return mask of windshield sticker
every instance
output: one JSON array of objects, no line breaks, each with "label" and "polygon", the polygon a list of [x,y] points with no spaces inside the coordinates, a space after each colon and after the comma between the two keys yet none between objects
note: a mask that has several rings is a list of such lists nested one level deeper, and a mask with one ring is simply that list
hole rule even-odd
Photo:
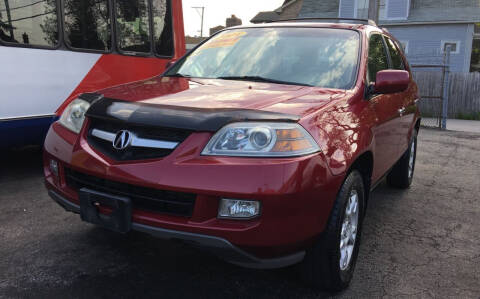
[{"label": "windshield sticker", "polygon": [[201,49],[221,48],[234,46],[243,36],[247,34],[247,32],[232,32],[230,33],[226,33],[222,34],[218,37],[213,39],[205,44]]}]

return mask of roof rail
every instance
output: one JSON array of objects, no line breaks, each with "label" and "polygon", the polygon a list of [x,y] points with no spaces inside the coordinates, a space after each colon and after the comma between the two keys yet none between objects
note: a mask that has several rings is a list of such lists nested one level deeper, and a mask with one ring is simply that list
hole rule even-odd
[{"label": "roof rail", "polygon": [[343,21],[350,21],[347,23],[356,23],[374,26],[377,26],[376,22],[372,20],[368,19],[350,18],[323,18],[311,17],[308,17],[304,18],[299,18],[281,19],[277,20],[267,21],[264,23],[288,22],[303,21],[313,21],[317,20],[322,21],[332,21],[337,23],[341,23]]}]

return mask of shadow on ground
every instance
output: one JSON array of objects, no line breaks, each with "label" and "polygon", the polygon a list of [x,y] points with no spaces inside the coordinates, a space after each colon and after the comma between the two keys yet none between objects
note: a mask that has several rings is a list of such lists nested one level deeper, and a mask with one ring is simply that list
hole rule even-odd
[{"label": "shadow on ground", "polygon": [[[33,149],[2,153],[0,176],[0,297],[124,298],[141,297],[190,298],[194,297],[279,298],[318,298],[330,295],[311,290],[301,283],[294,268],[266,271],[245,269],[225,263],[213,256],[179,243],[163,241],[141,233],[119,235],[81,222],[78,216],[66,212],[49,199],[43,187],[41,151]],[[407,191],[391,190],[383,183],[372,195],[365,222],[362,244],[354,279],[349,289],[336,297],[478,297],[480,293],[480,239],[480,216],[479,193],[480,135],[422,130],[420,137],[415,184]]]}]

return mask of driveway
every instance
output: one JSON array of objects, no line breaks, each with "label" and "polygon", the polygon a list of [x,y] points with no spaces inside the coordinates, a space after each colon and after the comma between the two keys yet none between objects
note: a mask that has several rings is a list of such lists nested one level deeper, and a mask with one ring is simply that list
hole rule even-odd
[{"label": "driveway", "polygon": [[[476,120],[468,120],[452,119],[448,119],[447,122],[447,130],[456,131],[467,132],[476,133],[480,133],[480,121]],[[437,122],[437,119],[429,118],[423,118],[421,123],[430,126],[436,126]]]},{"label": "driveway", "polygon": [[[0,171],[0,298],[37,298],[41,297],[78,298],[116,298],[147,297],[180,298],[214,297],[223,298],[281,298],[320,298],[329,296],[304,287],[292,268],[269,271],[243,269],[223,262],[208,254],[181,244],[164,241],[139,233],[118,235],[81,222],[79,216],[67,213],[48,198],[43,186],[40,160],[42,155],[35,151],[25,151],[20,153],[3,153]],[[372,195],[368,208],[359,258],[353,281],[349,289],[336,297],[340,298],[363,297],[447,297],[480,298],[480,135],[422,129],[419,137],[418,158],[414,184],[408,191],[393,190],[382,184]]]}]

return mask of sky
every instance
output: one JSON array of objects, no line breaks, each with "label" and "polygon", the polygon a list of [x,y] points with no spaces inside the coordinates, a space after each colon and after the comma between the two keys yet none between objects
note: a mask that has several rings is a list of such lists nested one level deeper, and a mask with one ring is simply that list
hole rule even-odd
[{"label": "sky", "polygon": [[242,20],[243,24],[249,24],[251,19],[260,11],[271,11],[281,6],[284,1],[282,0],[182,0],[183,4],[184,19],[186,35],[195,36],[200,36],[201,18],[199,13],[191,7],[205,7],[204,18],[204,36],[209,36],[209,28],[221,25],[225,26],[225,20],[233,14]]}]

